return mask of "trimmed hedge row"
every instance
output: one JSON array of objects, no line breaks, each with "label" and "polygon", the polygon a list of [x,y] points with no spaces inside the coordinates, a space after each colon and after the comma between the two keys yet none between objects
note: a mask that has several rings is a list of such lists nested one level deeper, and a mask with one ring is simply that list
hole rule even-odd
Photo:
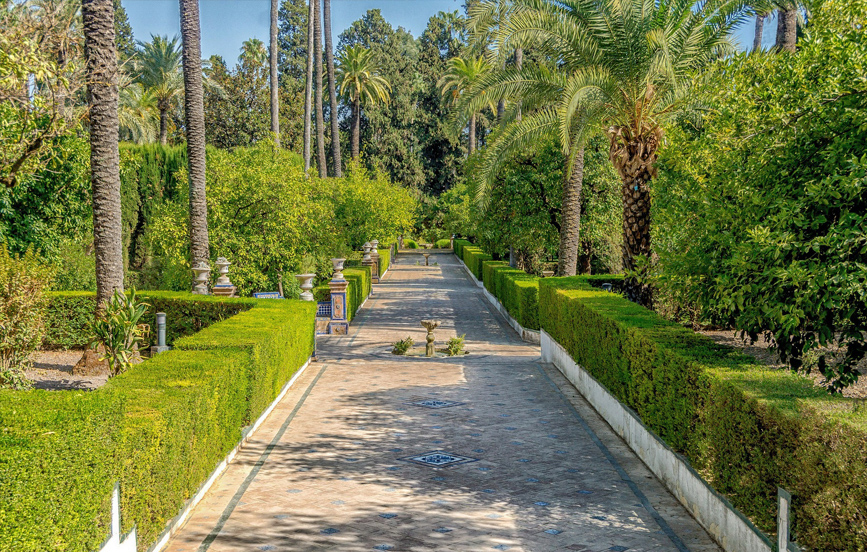
[{"label": "trimmed hedge row", "polygon": [[[0,391],[0,531],[0,551],[41,550],[96,550],[108,534],[111,490],[116,480],[121,482],[124,532],[137,524],[141,549],[149,546],[239,440],[243,428],[259,415],[313,351],[315,303],[290,300],[257,300],[242,313],[175,341],[175,349],[144,362],[94,392]],[[209,299],[186,293],[189,303]]]},{"label": "trimmed hedge row", "polygon": [[379,270],[379,275],[382,276],[386,272],[390,265],[391,261],[391,244],[383,249],[378,250],[380,255]]},{"label": "trimmed hedge row", "polygon": [[456,239],[454,243],[454,252],[459,258],[463,259],[462,253],[463,247],[470,246],[472,245],[470,241],[463,239]]},{"label": "trimmed hedge row", "polygon": [[[538,277],[520,270],[510,268],[508,263],[502,261],[485,260],[481,262],[481,280],[488,291],[497,298],[515,320],[525,328],[539,331],[538,298]],[[456,252],[460,241],[460,251],[464,256],[465,262],[469,268],[474,256],[478,256],[477,249],[464,240],[456,240],[455,245]]]},{"label": "trimmed hedge row", "polygon": [[[153,342],[156,329],[155,312],[165,312],[167,316],[166,323],[167,342],[170,346],[178,338],[198,332],[214,323],[225,319],[250,308],[256,304],[256,300],[247,298],[233,298],[229,299],[210,296],[194,296],[190,293],[158,291],[140,291],[138,297],[152,306],[141,322],[151,325]],[[46,334],[43,340],[42,349],[58,349],[87,348],[90,339],[89,326],[94,317],[95,306],[95,295],[91,292],[53,292],[48,294],[49,302],[45,315]]]},{"label": "trimmed hedge row", "polygon": [[483,262],[492,260],[492,256],[484,252],[481,248],[469,245],[471,246],[463,246],[461,249],[461,257],[466,265],[479,281],[483,279]]},{"label": "trimmed hedge row", "polygon": [[[351,321],[355,316],[360,306],[372,291],[372,286],[371,267],[367,266],[355,268],[347,268],[343,270],[344,278],[350,283],[347,287],[347,320]],[[316,301],[324,301],[330,299],[330,289],[327,283],[314,288],[313,293]]]},{"label": "trimmed hedge row", "polygon": [[543,279],[539,286],[541,327],[566,349],[577,362],[641,417],[644,423],[693,464],[712,485],[764,531],[775,531],[776,493],[778,485],[794,493],[794,534],[799,544],[814,550],[862,550],[867,548],[867,518],[862,514],[867,508],[867,411],[858,408],[859,400],[827,395],[807,378],[761,365],[752,358],[666,320],[618,295],[593,288],[590,277]]}]

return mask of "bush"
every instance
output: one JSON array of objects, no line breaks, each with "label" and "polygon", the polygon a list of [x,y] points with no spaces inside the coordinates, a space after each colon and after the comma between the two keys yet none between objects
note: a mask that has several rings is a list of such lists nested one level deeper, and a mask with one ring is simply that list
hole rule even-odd
[{"label": "bush", "polygon": [[365,267],[346,269],[343,271],[345,279],[350,282],[347,288],[347,319],[351,321],[355,316],[362,303],[368,297],[372,290],[371,267],[365,266]]},{"label": "bush", "polygon": [[0,425],[4,428],[0,449],[0,551],[39,550],[95,550],[106,537],[110,510],[110,492],[116,480],[121,484],[125,531],[137,524],[141,549],[150,545],[228,452],[238,443],[243,427],[257,418],[313,350],[315,303],[287,300],[271,301],[252,301],[251,309],[176,342],[176,349],[160,355],[111,380],[105,387],[92,392],[0,391]]},{"label": "bush", "polygon": [[402,340],[397,341],[393,344],[392,353],[396,355],[405,355],[407,351],[411,349],[414,344],[414,340],[408,336]]},{"label": "bush", "polygon": [[440,239],[435,242],[434,247],[437,249],[450,249],[451,247],[451,240],[449,239]]},{"label": "bush", "polygon": [[45,292],[52,278],[52,270],[40,263],[32,249],[28,249],[21,257],[12,256],[4,243],[0,248],[0,387],[10,387],[23,388],[29,384],[24,372],[29,366],[29,356],[41,343],[45,331],[43,313],[46,301]]},{"label": "bush", "polygon": [[636,412],[645,424],[678,452],[686,456],[707,480],[763,530],[774,531],[777,485],[794,493],[794,530],[799,544],[815,550],[852,550],[867,547],[867,523],[860,514],[867,504],[867,470],[862,460],[867,452],[866,415],[856,401],[828,395],[806,378],[757,364],[753,359],[670,322],[616,294],[596,290],[589,281],[612,281],[612,276],[544,279],[540,282],[540,316],[542,328],[569,351],[571,356],[621,401]]},{"label": "bush", "polygon": [[[257,300],[236,298],[230,299],[197,295],[185,292],[139,291],[138,296],[151,305],[152,309],[141,320],[155,329],[155,312],[164,312],[167,316],[167,342],[170,346],[178,338],[196,333],[214,323],[228,318],[257,304]],[[42,343],[43,349],[79,349],[87,347],[92,338],[90,327],[95,311],[95,294],[87,292],[50,292],[48,296],[48,302],[45,312],[46,333]]]},{"label": "bush", "polygon": [[454,251],[457,256],[462,259],[462,253],[463,247],[472,245],[470,241],[463,239],[456,239],[454,243]]},{"label": "bush", "polygon": [[477,279],[481,281],[483,277],[482,270],[482,264],[484,261],[491,260],[492,256],[486,253],[479,248],[474,246],[465,246],[461,249],[464,262]]},{"label": "bush", "polygon": [[417,242],[413,240],[409,239],[404,239],[403,241],[403,245],[404,249],[418,249],[419,247]]},{"label": "bush", "polygon": [[378,248],[379,256],[380,254],[379,269],[379,275],[382,276],[388,269],[391,263],[391,245],[390,245],[383,248],[382,247]]}]

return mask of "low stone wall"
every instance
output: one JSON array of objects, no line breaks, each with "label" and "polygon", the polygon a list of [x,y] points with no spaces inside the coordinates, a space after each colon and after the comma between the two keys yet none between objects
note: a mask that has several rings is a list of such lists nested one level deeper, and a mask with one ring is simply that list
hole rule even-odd
[{"label": "low stone wall", "polygon": [[675,452],[653,432],[646,427],[635,413],[619,401],[600,383],[576,363],[565,349],[542,329],[541,334],[541,347],[542,361],[556,366],[591,405],[624,440],[629,446],[723,548],[727,552],[771,552],[772,548],[767,537],[708,484],[690,465],[684,458]]}]

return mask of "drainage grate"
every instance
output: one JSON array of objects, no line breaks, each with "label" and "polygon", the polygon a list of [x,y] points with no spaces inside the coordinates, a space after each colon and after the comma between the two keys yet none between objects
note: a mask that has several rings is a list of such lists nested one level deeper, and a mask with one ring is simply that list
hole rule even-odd
[{"label": "drainage grate", "polygon": [[437,450],[418,455],[410,456],[398,459],[400,460],[431,467],[448,467],[478,461],[478,459]]}]

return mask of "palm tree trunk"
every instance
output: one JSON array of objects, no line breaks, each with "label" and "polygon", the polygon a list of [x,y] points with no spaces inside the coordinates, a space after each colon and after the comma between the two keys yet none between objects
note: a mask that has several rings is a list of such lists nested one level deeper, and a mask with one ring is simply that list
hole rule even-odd
[{"label": "palm tree trunk", "polygon": [[473,114],[470,119],[469,124],[469,147],[468,145],[469,154],[471,155],[475,152],[476,146],[476,116],[477,115]]},{"label": "palm tree trunk", "polygon": [[797,39],[797,8],[793,7],[790,9],[782,9],[778,10],[778,23],[775,48],[779,51],[795,52]]},{"label": "palm tree trunk", "polygon": [[279,108],[278,77],[278,59],[279,49],[277,40],[278,24],[278,0],[271,0],[270,25],[270,90],[271,112],[271,130],[274,135],[275,145],[280,147]]},{"label": "palm tree trunk", "polygon": [[314,63],[313,56],[315,11],[314,13],[315,0],[308,0],[309,4],[307,26],[308,33],[307,50],[307,63],[305,95],[304,116],[304,138],[303,151],[305,174],[309,171],[311,158],[312,114],[313,80],[313,73]]},{"label": "palm tree trunk", "polygon": [[180,0],[183,70],[185,92],[184,97],[187,146],[189,170],[189,186],[190,208],[189,219],[190,259],[193,266],[209,260],[209,242],[207,218],[206,181],[205,136],[201,58],[201,38],[198,0]]},{"label": "palm tree trunk", "polygon": [[[651,237],[650,233],[651,215],[651,199],[648,185],[652,177],[648,166],[644,163],[639,161],[633,165],[642,167],[631,173],[621,173],[623,184],[622,188],[623,210],[623,246],[622,254],[623,270],[628,272],[640,270],[636,259],[640,256],[649,259],[651,255]],[[650,285],[634,277],[625,279],[626,292],[629,299],[648,308],[652,308],[652,297]],[[630,166],[629,160],[625,166]]]},{"label": "palm tree trunk", "polygon": [[323,92],[322,88],[323,78],[322,41],[322,24],[321,17],[320,0],[314,0],[315,7],[314,26],[315,81],[314,79],[315,101],[315,109],[317,140],[317,154],[319,175],[321,179],[327,177],[327,164],[325,147],[324,126],[323,101]]},{"label": "palm tree trunk", "polygon": [[97,313],[117,290],[123,290],[123,266],[118,134],[118,75],[114,21],[114,8],[112,0],[82,0],[82,18],[84,27],[88,102],[90,110],[91,173],[97,292]]},{"label": "palm tree trunk", "polygon": [[763,33],[763,29],[766,15],[762,14],[757,14],[756,18],[754,39],[753,46],[753,51],[760,51],[762,47]]},{"label": "palm tree trunk", "polygon": [[356,161],[360,154],[360,132],[361,112],[360,99],[354,99],[352,106],[352,125],[351,148],[352,161]]},{"label": "palm tree trunk", "polygon": [[336,90],[334,58],[332,42],[332,37],[330,7],[330,0],[324,0],[323,18],[324,28],[326,60],[329,83],[330,108],[331,140],[334,169],[334,175],[339,178],[342,176],[342,165],[338,113],[338,108]]},{"label": "palm tree trunk", "polygon": [[167,145],[167,108],[160,106],[160,129],[159,140],[161,145]]},{"label": "palm tree trunk", "polygon": [[559,276],[574,276],[577,270],[578,250],[580,243],[580,226],[584,165],[584,150],[583,146],[577,151],[573,164],[567,160],[564,176],[564,191],[561,212],[560,236],[557,272]]}]

